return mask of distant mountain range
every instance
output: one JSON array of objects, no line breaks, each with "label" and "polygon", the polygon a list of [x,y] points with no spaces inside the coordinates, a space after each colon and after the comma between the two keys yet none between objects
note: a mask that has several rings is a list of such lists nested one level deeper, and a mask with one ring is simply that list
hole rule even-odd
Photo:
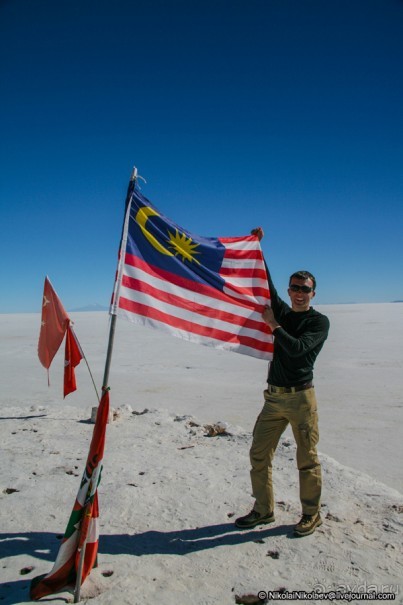
[{"label": "distant mountain range", "polygon": [[101,312],[109,311],[109,307],[96,303],[94,304],[90,304],[86,306],[81,307],[68,310],[71,312],[94,312],[103,311]]}]

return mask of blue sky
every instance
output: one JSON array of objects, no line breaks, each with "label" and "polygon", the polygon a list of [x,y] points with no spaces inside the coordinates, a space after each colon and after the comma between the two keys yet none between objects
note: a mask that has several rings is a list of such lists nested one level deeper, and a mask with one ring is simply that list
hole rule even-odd
[{"label": "blue sky", "polygon": [[402,252],[403,202],[403,2],[399,0],[165,0],[57,0],[1,0],[0,5],[1,132],[0,143],[0,188],[2,224],[0,313],[40,311],[44,276],[48,274],[67,309],[98,303],[108,306],[113,285],[126,189],[133,164],[147,180],[141,191],[166,215],[187,230],[205,236],[243,235],[259,224],[266,229],[262,247],[279,291],[286,297],[287,276],[296,269],[308,269],[318,277],[317,303],[394,301],[403,298],[403,256]]}]

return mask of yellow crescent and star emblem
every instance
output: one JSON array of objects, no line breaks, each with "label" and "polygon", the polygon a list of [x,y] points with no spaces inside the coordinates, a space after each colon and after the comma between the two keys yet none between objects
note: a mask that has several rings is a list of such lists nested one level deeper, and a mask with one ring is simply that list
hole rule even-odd
[{"label": "yellow crescent and star emblem", "polygon": [[135,221],[139,226],[144,236],[153,247],[159,252],[164,255],[171,256],[181,256],[183,261],[188,260],[200,264],[198,260],[194,256],[201,253],[195,249],[200,245],[193,242],[191,238],[180,232],[176,228],[176,233],[174,234],[168,231],[168,237],[166,241],[168,247],[166,247],[156,239],[156,238],[147,228],[147,222],[150,217],[154,216],[158,217],[160,216],[156,210],[148,206],[142,206],[137,212],[135,216]]}]

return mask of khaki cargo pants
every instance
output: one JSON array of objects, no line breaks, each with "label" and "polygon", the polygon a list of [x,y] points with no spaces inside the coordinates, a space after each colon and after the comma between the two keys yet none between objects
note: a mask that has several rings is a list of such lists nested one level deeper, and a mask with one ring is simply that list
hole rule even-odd
[{"label": "khaki cargo pants", "polygon": [[265,404],[256,422],[253,433],[253,442],[250,450],[252,491],[255,501],[254,510],[263,515],[274,510],[274,500],[272,476],[272,465],[274,454],[281,436],[290,422],[297,447],[297,464],[299,471],[300,499],[302,506],[302,513],[312,515],[319,511],[320,506],[321,486],[321,466],[317,455],[316,446],[319,440],[317,406],[314,387],[294,393],[273,393],[268,390],[264,392]]}]

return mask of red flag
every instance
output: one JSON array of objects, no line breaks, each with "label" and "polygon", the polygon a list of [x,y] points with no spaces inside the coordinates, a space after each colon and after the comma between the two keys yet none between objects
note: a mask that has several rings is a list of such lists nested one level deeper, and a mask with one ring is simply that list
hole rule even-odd
[{"label": "red flag", "polygon": [[74,332],[70,325],[67,329],[65,348],[65,356],[64,379],[64,398],[70,393],[76,390],[75,368],[80,362],[83,357],[82,352],[77,340]]},{"label": "red flag", "polygon": [[40,361],[45,368],[49,369],[51,363],[61,344],[70,321],[68,316],[61,302],[53,288],[47,276],[45,279],[42,309],[41,326],[38,347],[38,354]]},{"label": "red flag", "polygon": [[109,390],[105,390],[99,406],[86,465],[73,509],[55,562],[53,568],[48,574],[39,576],[32,580],[30,590],[30,598],[36,600],[74,586],[76,582],[81,550],[85,543],[85,549],[83,569],[81,580],[82,585],[96,563],[98,549],[99,531],[98,485],[100,481],[105,442],[106,429],[109,413]]}]

